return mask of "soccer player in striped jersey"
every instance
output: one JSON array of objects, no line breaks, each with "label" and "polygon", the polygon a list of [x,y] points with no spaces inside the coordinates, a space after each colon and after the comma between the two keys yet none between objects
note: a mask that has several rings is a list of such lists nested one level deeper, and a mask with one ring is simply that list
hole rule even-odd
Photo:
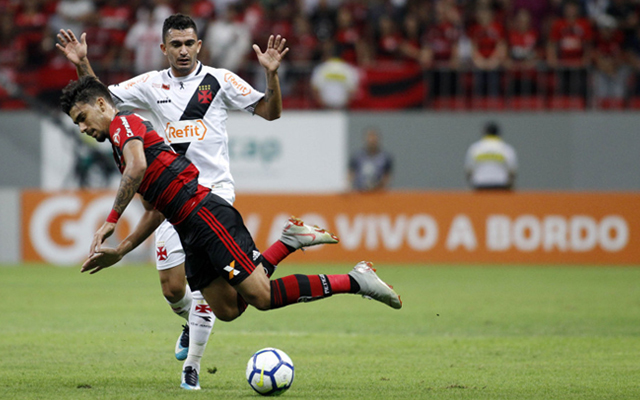
[{"label": "soccer player in striped jersey", "polygon": [[[268,85],[265,93],[256,90],[233,72],[204,65],[197,60],[202,43],[198,38],[196,24],[188,16],[177,14],[167,18],[163,25],[163,42],[159,46],[169,62],[170,68],[160,71],[152,71],[115,85],[111,85],[109,89],[118,108],[123,110],[140,109],[151,111],[158,127],[162,127],[165,140],[177,152],[189,158],[200,171],[199,182],[232,205],[235,199],[234,181],[230,171],[228,141],[226,127],[227,111],[234,109],[253,113],[269,121],[279,118],[282,108],[278,70],[281,61],[287,52],[286,40],[279,36],[271,37],[264,52],[255,44],[254,48],[259,62],[265,69]],[[199,292],[193,291],[186,285],[184,264],[185,256],[177,233],[171,224],[165,220],[155,232],[156,248],[156,263],[164,296],[174,312],[189,321],[176,343],[175,352],[177,360],[184,360],[182,387],[186,389],[198,388],[188,383],[195,381],[215,317]],[[302,247],[326,243],[337,243],[337,239],[326,231],[305,224],[300,220],[292,218],[286,223],[281,239],[262,253],[274,266],[293,251]],[[87,57],[86,34],[82,34],[78,42],[73,32],[61,30],[58,36],[60,43],[56,45],[76,67],[79,76],[95,76]]]},{"label": "soccer player in striped jersey", "polygon": [[[94,77],[85,76],[67,86],[63,91],[61,102],[62,108],[79,127],[81,131],[99,141],[110,140],[122,177],[111,213],[95,234],[91,245],[89,258],[84,262],[81,271],[95,273],[118,262],[128,253],[144,241],[166,219],[174,226],[180,237],[186,254],[186,275],[191,289],[200,291],[216,316],[225,321],[233,320],[242,314],[249,304],[264,311],[302,302],[317,300],[343,293],[359,294],[377,300],[399,310],[402,305],[400,298],[391,287],[378,278],[369,262],[360,262],[348,274],[332,275],[291,275],[271,281],[266,271],[272,270],[269,260],[259,252],[238,211],[228,202],[198,183],[198,170],[189,159],[173,151],[155,131],[150,123],[136,114],[118,111],[106,86]],[[133,232],[114,249],[103,246],[103,242],[114,232],[119,217],[137,192],[141,194],[146,211]]]}]

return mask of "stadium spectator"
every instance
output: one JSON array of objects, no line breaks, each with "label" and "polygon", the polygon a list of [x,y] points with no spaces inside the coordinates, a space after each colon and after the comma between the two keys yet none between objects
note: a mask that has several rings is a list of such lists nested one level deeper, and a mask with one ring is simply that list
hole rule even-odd
[{"label": "stadium spectator", "polygon": [[343,60],[354,65],[367,65],[369,57],[367,46],[361,33],[355,23],[352,12],[348,6],[344,5],[337,10],[337,30],[334,38],[336,46],[337,56]]},{"label": "stadium spectator", "polygon": [[349,164],[349,180],[351,189],[355,191],[377,191],[384,190],[388,188],[393,170],[393,159],[390,153],[382,150],[379,130],[371,127],[366,130],[364,136],[364,148],[352,155]]},{"label": "stadium spectator", "polygon": [[37,69],[47,62],[47,43],[50,39],[47,34],[48,24],[48,19],[46,15],[43,11],[39,0],[25,0],[21,5],[18,12],[15,16],[15,25],[26,48],[26,55],[25,66],[31,69]]},{"label": "stadium spectator", "polygon": [[395,62],[402,59],[401,47],[402,41],[402,37],[394,20],[388,15],[384,14],[378,19],[376,37],[376,54],[375,56],[376,62]]},{"label": "stadium spectator", "polygon": [[356,68],[340,58],[336,56],[337,52],[333,42],[329,41],[324,43],[325,51],[324,61],[317,65],[313,70],[311,77],[311,85],[315,100],[322,108],[339,109],[347,108],[353,99],[357,89],[359,81],[359,74]]},{"label": "stadium spectator", "polygon": [[328,0],[318,0],[317,5],[311,9],[313,10],[310,16],[310,20],[317,38],[322,42],[333,38],[336,27],[336,8],[330,5]]},{"label": "stadium spectator", "polygon": [[523,9],[525,10],[530,14],[532,28],[537,32],[543,32],[551,9],[549,2],[549,0],[511,0],[511,8],[513,12],[513,16]]},{"label": "stadium spectator", "polygon": [[626,51],[627,57],[629,61],[630,65],[633,75],[631,93],[632,96],[637,98],[640,97],[640,26],[636,28],[633,36],[629,40],[629,45]]},{"label": "stadium spectator", "polygon": [[624,38],[624,34],[620,31],[616,29],[616,21],[613,17],[607,16],[601,16],[599,21],[594,44],[593,56],[594,74],[594,97],[596,102],[606,99],[617,101],[621,107],[623,98],[624,100],[629,70],[625,64],[625,55],[623,47]]},{"label": "stadium spectator", "polygon": [[517,156],[515,150],[500,137],[500,131],[498,125],[493,122],[489,122],[484,128],[482,139],[472,144],[467,151],[465,159],[465,169],[467,180],[470,186],[477,190],[508,189],[513,189],[515,181],[517,169]]},{"label": "stadium spectator", "polygon": [[459,9],[442,0],[435,3],[434,14],[435,18],[434,22],[427,30],[423,37],[423,49],[421,63],[430,70],[429,78],[432,96],[436,97],[447,96],[452,96],[458,93],[459,89],[458,70],[460,66],[459,52],[458,48],[463,29]]},{"label": "stadium spectator", "polygon": [[634,2],[626,0],[609,0],[606,10],[606,14],[615,18],[617,27],[625,36],[625,42],[627,42],[635,35],[635,28],[639,26],[640,22],[640,11],[638,2]]},{"label": "stadium spectator", "polygon": [[110,41],[115,46],[121,46],[124,42],[128,29],[134,17],[132,8],[126,2],[126,0],[108,0],[99,8],[100,26],[101,28],[107,31],[110,36]]},{"label": "stadium spectator", "polygon": [[136,75],[141,74],[147,71],[153,71],[162,69],[166,63],[165,57],[159,50],[159,46],[162,41],[162,25],[164,18],[163,9],[159,8],[152,10],[148,8],[139,8],[136,14],[137,20],[127,34],[125,41],[125,46],[133,55],[133,71]]},{"label": "stadium spectator", "polygon": [[540,60],[538,43],[539,39],[538,34],[531,24],[530,12],[523,8],[515,14],[512,30],[511,28],[507,35],[508,51],[509,56],[506,61],[506,65],[509,71],[510,81],[509,79],[510,91],[512,94],[523,95],[531,95],[536,93],[537,89],[537,68]]},{"label": "stadium spectator", "polygon": [[555,72],[557,93],[564,95],[578,95],[582,97],[586,96],[587,78],[587,68],[590,64],[591,58],[592,36],[593,36],[590,21],[580,16],[580,4],[574,0],[568,0],[563,7],[563,17],[555,21],[552,25],[547,46],[547,63]]},{"label": "stadium spectator", "polygon": [[88,56],[94,61],[94,66],[98,72],[103,76],[110,71],[118,67],[120,44],[113,41],[115,37],[111,35],[109,29],[104,29],[101,25],[100,19],[96,18],[86,20],[86,27],[84,32],[87,34],[88,51],[89,50]]},{"label": "stadium spectator", "polygon": [[205,39],[205,47],[208,58],[207,62],[212,65],[234,71],[243,69],[247,56],[251,50],[251,33],[248,25],[241,20],[241,10],[239,5],[231,3],[228,7],[223,17],[212,20],[207,27]]},{"label": "stadium spectator", "polygon": [[[26,43],[20,36],[15,26],[14,15],[8,11],[0,14],[0,76],[3,81],[14,83],[18,82],[18,71],[22,70],[25,64],[27,58]],[[1,85],[0,88],[0,108],[9,108],[10,104],[15,104],[13,107],[21,108],[23,103],[17,103],[10,98],[9,95]]]},{"label": "stadium spectator", "polygon": [[27,61],[27,40],[19,32],[15,25],[15,16],[10,12],[0,13],[0,68],[3,73],[14,75],[17,71],[21,70]]},{"label": "stadium spectator", "polygon": [[421,46],[421,30],[420,21],[417,15],[408,13],[403,19],[402,32],[402,39],[400,45],[400,52],[405,62],[406,63],[411,66],[418,66],[423,58]]},{"label": "stadium spectator", "polygon": [[84,32],[85,24],[89,18],[93,18],[96,10],[93,0],[62,0],[57,3],[56,9],[56,13],[51,17],[50,22],[51,28],[54,33],[62,29],[70,29],[75,32]]},{"label": "stadium spectator", "polygon": [[310,67],[312,62],[317,62],[321,60],[322,52],[319,41],[313,33],[312,27],[309,21],[304,15],[299,13],[294,18],[292,29],[293,34],[289,46],[291,50],[290,59],[292,63],[305,67]]},{"label": "stadium spectator", "polygon": [[471,27],[468,34],[472,45],[472,61],[474,72],[474,93],[478,96],[486,96],[495,97],[500,94],[500,71],[504,66],[507,54],[504,26],[500,22],[495,20],[493,12],[491,9],[485,7],[478,10],[476,14],[476,24]]}]

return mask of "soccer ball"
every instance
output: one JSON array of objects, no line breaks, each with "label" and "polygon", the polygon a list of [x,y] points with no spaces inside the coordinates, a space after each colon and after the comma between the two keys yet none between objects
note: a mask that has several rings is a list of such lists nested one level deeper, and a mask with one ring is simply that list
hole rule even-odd
[{"label": "soccer ball", "polygon": [[294,378],[294,367],[292,361],[288,355],[279,349],[271,348],[266,348],[256,352],[248,362],[246,372],[246,377],[249,384],[257,393],[267,396],[274,395],[280,395],[290,388]]}]

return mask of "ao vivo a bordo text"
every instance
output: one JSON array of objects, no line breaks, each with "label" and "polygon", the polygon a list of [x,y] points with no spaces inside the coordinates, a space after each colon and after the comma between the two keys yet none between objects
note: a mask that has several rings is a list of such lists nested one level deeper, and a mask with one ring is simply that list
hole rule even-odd
[{"label": "ao vivo a bordo text", "polygon": [[[442,246],[449,251],[463,250],[474,251],[483,246],[487,251],[496,252],[511,250],[527,252],[535,250],[569,252],[586,252],[599,248],[607,252],[616,252],[625,248],[629,242],[629,225],[622,216],[608,215],[598,219],[590,216],[580,215],[566,217],[555,215],[538,217],[533,215],[522,215],[514,217],[498,214],[492,214],[487,216],[484,224],[474,224],[467,214],[456,214],[449,223],[438,222],[431,214],[420,214],[411,215],[365,214],[348,215],[339,213],[332,221],[318,214],[305,215],[304,220],[311,220],[319,226],[331,226],[340,238],[340,246],[347,250],[367,249],[372,250],[383,248],[390,251],[399,250],[407,247],[414,251],[423,252]],[[277,240],[281,231],[281,221],[286,220],[287,214],[278,215],[271,221],[262,221],[259,215],[250,213],[246,219],[247,225],[251,232],[259,232],[262,223],[270,223],[269,232],[269,241]]]}]

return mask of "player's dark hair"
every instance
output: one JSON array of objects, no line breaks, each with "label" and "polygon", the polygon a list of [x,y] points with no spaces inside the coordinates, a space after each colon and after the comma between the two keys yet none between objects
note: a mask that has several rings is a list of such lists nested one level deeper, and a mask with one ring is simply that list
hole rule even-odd
[{"label": "player's dark hair", "polygon": [[94,103],[97,98],[101,97],[105,99],[109,104],[114,105],[114,103],[108,88],[94,76],[83,76],[76,81],[72,81],[63,89],[60,101],[62,110],[68,115],[75,104],[80,103],[90,104]]},{"label": "player's dark hair", "polygon": [[177,30],[184,30],[192,28],[197,37],[198,34],[197,27],[193,19],[188,16],[181,14],[174,14],[165,19],[163,24],[163,28],[162,32],[163,42],[165,42],[165,38],[167,33],[170,29]]}]

